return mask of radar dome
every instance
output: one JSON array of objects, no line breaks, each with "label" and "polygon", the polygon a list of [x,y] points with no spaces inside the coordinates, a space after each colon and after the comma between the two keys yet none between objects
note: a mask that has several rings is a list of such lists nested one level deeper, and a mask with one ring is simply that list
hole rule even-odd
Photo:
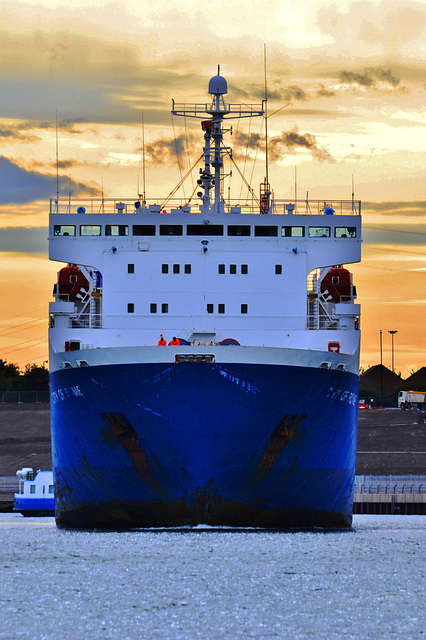
[{"label": "radar dome", "polygon": [[227,88],[227,81],[223,76],[217,75],[210,79],[209,84],[209,94],[223,95],[228,93]]}]

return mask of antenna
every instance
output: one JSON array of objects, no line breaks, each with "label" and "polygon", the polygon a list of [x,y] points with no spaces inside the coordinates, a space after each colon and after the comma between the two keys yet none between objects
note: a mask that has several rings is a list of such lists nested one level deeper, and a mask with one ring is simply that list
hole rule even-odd
[{"label": "antenna", "polygon": [[294,176],[295,182],[294,186],[295,190],[295,203],[296,205],[297,197],[297,166],[295,166],[294,169]]},{"label": "antenna", "polygon": [[264,99],[265,109],[264,113],[265,125],[265,153],[266,157],[265,160],[265,182],[269,184],[269,173],[268,150],[268,125],[267,102],[267,76],[266,53],[266,43],[264,43]]},{"label": "antenna", "polygon": [[354,202],[354,176],[352,173],[352,202]]},{"label": "antenna", "polygon": [[57,201],[58,203],[59,195],[59,157],[58,136],[58,111],[56,108],[56,177],[57,197]]},{"label": "antenna", "polygon": [[[143,190],[142,199],[144,205],[146,202],[146,172],[145,151],[145,147],[144,124],[144,112],[142,108],[141,112],[141,116],[142,138],[142,172]],[[139,191],[139,186],[138,189]]]}]

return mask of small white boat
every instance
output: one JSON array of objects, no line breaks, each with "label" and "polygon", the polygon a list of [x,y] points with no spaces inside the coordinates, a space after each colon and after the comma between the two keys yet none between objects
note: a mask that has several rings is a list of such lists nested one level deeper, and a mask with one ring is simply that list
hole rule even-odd
[{"label": "small white boat", "polygon": [[25,516],[53,516],[55,512],[54,494],[53,473],[51,470],[45,471],[35,471],[31,468],[24,468],[15,472],[19,479],[19,488],[14,497],[14,511],[22,513]]}]

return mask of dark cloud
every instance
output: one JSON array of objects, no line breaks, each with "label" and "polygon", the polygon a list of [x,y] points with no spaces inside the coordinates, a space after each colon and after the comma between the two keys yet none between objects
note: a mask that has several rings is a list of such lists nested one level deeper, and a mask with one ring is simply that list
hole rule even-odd
[{"label": "dark cloud", "polygon": [[[269,101],[280,102],[303,101],[307,100],[309,97],[307,93],[300,87],[296,85],[292,85],[285,87],[281,86],[281,81],[278,81],[273,85],[268,86],[267,91],[267,96]],[[265,95],[265,89],[263,85],[259,84],[250,83],[245,85],[245,89],[237,87],[232,87],[232,92],[233,96],[238,96],[245,100],[255,100],[260,101],[264,99]]]},{"label": "dark cloud", "polygon": [[[314,135],[307,133],[301,134],[296,130],[283,132],[280,135],[269,138],[268,143],[269,160],[272,162],[277,161],[284,157],[289,153],[293,153],[298,148],[303,148],[308,150],[312,153],[313,157],[320,161],[333,161],[333,159],[327,150],[319,145]],[[260,145],[265,146],[265,136],[257,133],[247,134],[243,132],[238,132],[235,137],[237,149],[247,148],[251,149],[256,148]]]},{"label": "dark cloud", "polygon": [[330,97],[334,97],[337,93],[333,90],[328,89],[323,85],[321,84],[316,93],[316,96],[320,98],[322,97],[326,97],[326,98]]},{"label": "dark cloud", "polygon": [[82,118],[76,118],[75,120],[65,119],[58,120],[57,126],[55,120],[49,122],[41,121],[25,121],[7,125],[0,124],[0,138],[9,139],[20,142],[27,143],[33,143],[42,139],[35,132],[39,130],[47,130],[56,131],[56,125],[59,132],[67,132],[73,134],[81,134],[87,132],[87,129],[78,128],[76,124],[84,122]]},{"label": "dark cloud", "polygon": [[191,157],[194,150],[194,145],[199,145],[200,154],[201,154],[203,142],[203,137],[198,133],[188,130],[177,135],[175,139],[159,139],[152,143],[145,145],[145,153],[148,161],[157,165],[169,162],[177,163],[177,155],[183,159],[185,165],[187,164],[188,154],[188,146],[190,153],[192,163],[197,159]]},{"label": "dark cloud", "polygon": [[48,227],[42,227],[26,228],[20,227],[10,227],[0,229],[0,252],[12,252],[36,254],[48,254]]},{"label": "dark cloud", "polygon": [[[55,175],[48,175],[33,171],[26,170],[3,156],[0,156],[0,205],[7,204],[20,204],[32,202],[40,200],[46,200],[55,195],[57,188]],[[59,183],[59,191],[69,193],[70,189],[73,195],[95,195],[97,190],[90,186],[80,183],[74,181],[65,176],[60,176]]]},{"label": "dark cloud", "polygon": [[24,128],[17,126],[6,126],[0,124],[0,138],[7,139],[12,139],[13,141],[17,141],[25,143],[31,143],[39,141],[40,137],[32,133],[30,133]]},{"label": "dark cloud", "polygon": [[302,101],[306,100],[308,97],[307,93],[301,88],[295,85],[292,85],[282,90],[281,95],[281,99],[285,101],[294,101],[292,100]]},{"label": "dark cloud", "polygon": [[348,84],[354,84],[365,87],[374,88],[380,83],[385,83],[395,88],[400,84],[401,80],[393,74],[391,70],[386,70],[380,67],[369,67],[360,72],[356,72],[343,70],[339,72],[338,77],[340,82]]},{"label": "dark cloud", "polygon": [[426,201],[392,202],[367,202],[363,202],[363,210],[369,212],[385,214],[391,216],[396,216],[419,217],[424,216],[426,222]]}]

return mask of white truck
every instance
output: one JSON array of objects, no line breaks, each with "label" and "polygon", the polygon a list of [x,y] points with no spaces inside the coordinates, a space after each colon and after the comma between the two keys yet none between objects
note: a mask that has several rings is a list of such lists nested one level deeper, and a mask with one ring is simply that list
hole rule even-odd
[{"label": "white truck", "polygon": [[398,407],[402,409],[417,408],[422,410],[426,410],[426,392],[414,391],[407,391],[401,390],[398,395]]}]

